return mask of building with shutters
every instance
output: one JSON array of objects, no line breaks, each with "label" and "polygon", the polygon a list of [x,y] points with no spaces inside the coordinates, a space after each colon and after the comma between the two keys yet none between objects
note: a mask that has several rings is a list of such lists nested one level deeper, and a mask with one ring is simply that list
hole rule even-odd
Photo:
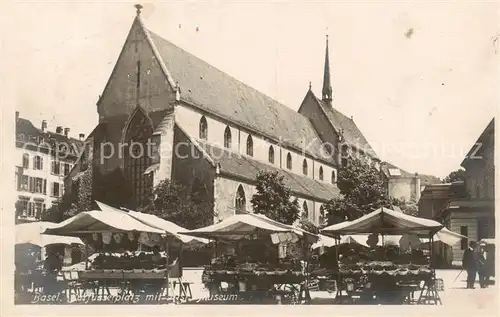
[{"label": "building with shutters", "polygon": [[[321,98],[316,97],[311,88],[305,90],[305,97],[297,112],[198,58],[146,28],[138,5],[137,13],[114,68],[97,104],[99,123],[85,141],[85,154],[72,171],[67,180],[68,189],[76,199],[89,199],[76,192],[79,184],[90,185],[92,198],[115,203],[132,209],[143,204],[146,193],[160,182],[167,179],[183,185],[190,190],[201,191],[203,197],[212,202],[216,219],[222,219],[239,211],[252,211],[251,200],[254,193],[256,176],[259,171],[277,171],[298,200],[302,211],[313,223],[321,222],[324,216],[323,204],[340,195],[336,182],[339,169],[346,165],[350,157],[357,156],[377,168],[381,162],[354,122],[336,109],[331,85],[327,42],[325,59],[317,61],[324,64],[324,80]],[[113,175],[114,184],[126,186],[131,193],[126,200],[119,202],[110,197],[103,197],[109,187],[102,182],[106,175]],[[152,145],[151,155],[141,155],[141,147],[146,150],[148,142]]]},{"label": "building with shutters", "polygon": [[[55,132],[47,131],[47,124],[44,119],[39,128],[35,127],[30,120],[18,117],[20,112],[16,112],[16,151],[15,156],[16,167],[15,178],[17,194],[17,200],[15,208],[17,222],[32,221],[40,220],[42,213],[51,206],[53,202],[61,198],[64,192],[64,178],[68,175],[79,155],[82,141],[69,136],[70,128],[57,127]],[[80,139],[84,139],[84,135],[80,134]]]}]

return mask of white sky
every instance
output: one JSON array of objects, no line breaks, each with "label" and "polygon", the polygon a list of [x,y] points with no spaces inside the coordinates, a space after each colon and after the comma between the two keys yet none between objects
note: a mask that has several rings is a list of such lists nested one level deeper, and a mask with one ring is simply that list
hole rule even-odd
[{"label": "white sky", "polygon": [[[306,94],[310,80],[317,96],[321,95],[326,28],[330,38],[330,63],[335,107],[354,120],[381,158],[411,172],[427,173],[442,177],[458,167],[464,155],[495,114],[498,102],[498,46],[495,40],[499,34],[498,3],[485,1],[427,1],[311,2],[306,4],[264,1],[230,3],[225,1],[144,3],[143,17],[148,28],[195,55],[296,110]],[[48,120],[50,131],[58,125],[69,126],[74,137],[81,132],[88,134],[97,122],[96,102],[108,79],[135,15],[134,2],[67,2],[45,1],[40,3],[24,2],[4,4],[3,13],[8,16],[0,20],[4,40],[0,54],[5,77],[2,83],[23,117],[30,119],[37,126],[43,118]],[[405,36],[409,29],[413,30],[411,37]]]}]

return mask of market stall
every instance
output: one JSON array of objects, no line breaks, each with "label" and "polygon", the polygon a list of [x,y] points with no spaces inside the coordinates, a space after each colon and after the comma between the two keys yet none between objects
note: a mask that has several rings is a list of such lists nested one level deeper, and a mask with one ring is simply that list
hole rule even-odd
[{"label": "market stall", "polygon": [[[435,221],[411,216],[385,208],[381,208],[353,221],[347,221],[324,228],[320,233],[330,236],[339,242],[342,235],[369,234],[366,243],[370,248],[365,257],[353,257],[340,262],[334,276],[337,283],[337,294],[336,298],[340,301],[357,297],[363,300],[390,303],[396,303],[411,302],[413,293],[417,289],[422,289],[417,302],[422,303],[430,301],[435,304],[442,303],[435,288],[435,273],[432,261],[432,257],[428,258],[423,251],[415,247],[421,243],[420,237],[427,237],[431,243],[439,232],[440,239],[448,241],[455,239],[454,234],[450,234],[447,229],[443,230],[443,225]],[[384,247],[376,245],[387,236],[400,236],[399,246]]]},{"label": "market stall", "polygon": [[[160,298],[165,290],[167,298],[169,297],[169,278],[179,279],[182,275],[182,268],[180,264],[180,250],[175,259],[172,255],[169,242],[177,240],[195,243],[203,243],[203,240],[183,235],[178,235],[176,230],[182,230],[182,226],[172,231],[173,225],[157,217],[130,211],[125,211],[97,202],[101,210],[83,212],[45,231],[46,234],[80,237],[89,249],[97,250],[98,254],[90,261],[86,260],[84,269],[77,272],[75,279],[88,285],[94,285],[93,293],[110,294],[110,287],[119,287],[119,294],[151,294]],[[129,252],[137,250],[140,252]]]},{"label": "market stall", "polygon": [[211,264],[205,267],[202,279],[212,295],[226,294],[242,300],[259,300],[274,299],[280,302],[289,300],[293,302],[310,301],[310,295],[307,286],[307,273],[308,251],[310,244],[317,240],[317,236],[301,229],[280,223],[260,214],[247,213],[235,215],[211,226],[193,230],[184,233],[194,236],[212,239],[216,244],[217,253]]},{"label": "market stall", "polygon": [[[83,245],[83,241],[79,238],[67,236],[55,236],[42,234],[48,228],[54,227],[57,224],[49,222],[33,222],[15,225],[15,284],[16,298],[25,297],[31,293],[37,291],[47,280],[51,276],[47,276],[47,265],[44,269],[44,260],[46,260],[47,247],[52,247],[78,245]],[[52,258],[51,253],[47,258]],[[63,259],[58,259],[61,263]]]}]

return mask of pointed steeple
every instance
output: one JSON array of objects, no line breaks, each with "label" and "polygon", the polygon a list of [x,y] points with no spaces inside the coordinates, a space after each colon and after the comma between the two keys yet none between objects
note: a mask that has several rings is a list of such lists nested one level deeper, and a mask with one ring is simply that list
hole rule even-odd
[{"label": "pointed steeple", "polygon": [[332,94],[332,90],[330,78],[329,56],[328,41],[328,35],[326,35],[326,51],[325,55],[324,76],[323,81],[322,96],[322,100],[326,103],[331,106],[332,101],[333,97]]}]

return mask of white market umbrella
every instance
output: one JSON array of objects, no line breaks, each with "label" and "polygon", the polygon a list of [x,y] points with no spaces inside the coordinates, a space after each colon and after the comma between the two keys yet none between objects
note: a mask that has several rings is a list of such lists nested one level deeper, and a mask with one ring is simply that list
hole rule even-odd
[{"label": "white market umbrella", "polygon": [[150,214],[143,213],[130,210],[124,211],[113,207],[98,201],[96,201],[97,204],[102,211],[112,211],[121,212],[125,213],[135,219],[149,226],[162,230],[167,234],[173,235],[183,243],[190,246],[195,245],[203,244],[207,244],[210,240],[191,236],[185,234],[181,234],[178,232],[184,232],[189,230],[174,223],[158,217],[154,215]]},{"label": "white market umbrella", "polygon": [[78,244],[83,245],[84,243],[80,238],[67,236],[58,236],[43,234],[46,229],[52,228],[57,225],[56,223],[46,222],[33,222],[27,223],[19,224],[15,226],[15,241],[16,245],[23,244],[29,244],[36,245],[41,247],[45,247],[49,245],[56,244],[67,244],[65,245]]}]

